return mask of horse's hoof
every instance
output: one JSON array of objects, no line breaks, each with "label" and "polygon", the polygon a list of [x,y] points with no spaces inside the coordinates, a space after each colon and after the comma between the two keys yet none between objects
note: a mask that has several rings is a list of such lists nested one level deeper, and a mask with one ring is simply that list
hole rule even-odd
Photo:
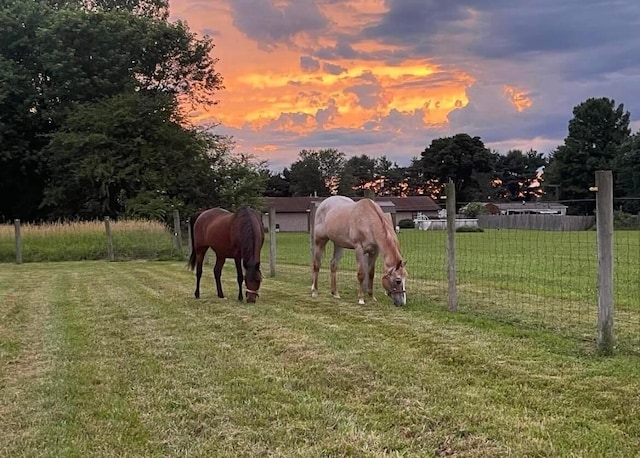
[{"label": "horse's hoof", "polygon": [[314,298],[318,296],[318,292],[316,291],[312,291],[311,296]]},{"label": "horse's hoof", "polygon": [[365,303],[364,299],[359,299],[358,302],[359,305],[365,305]]},{"label": "horse's hoof", "polygon": [[337,293],[332,293],[332,296],[337,299],[339,299],[342,297]]}]

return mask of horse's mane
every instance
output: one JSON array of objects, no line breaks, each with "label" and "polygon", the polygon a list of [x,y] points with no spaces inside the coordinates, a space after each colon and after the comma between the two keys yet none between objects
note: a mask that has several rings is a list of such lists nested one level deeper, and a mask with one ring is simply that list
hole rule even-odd
[{"label": "horse's mane", "polygon": [[238,222],[237,228],[239,231],[239,235],[241,250],[241,256],[244,266],[248,273],[259,269],[259,251],[261,247],[256,246],[256,241],[258,238],[258,234],[256,234],[257,227],[254,226],[254,222],[258,219],[256,213],[248,207],[241,207],[236,212],[236,218]]},{"label": "horse's mane", "polygon": [[388,244],[394,248],[400,258],[401,258],[400,247],[399,242],[391,223],[386,219],[382,211],[375,202],[371,201],[374,204],[369,206],[380,219],[384,238],[385,238]]}]

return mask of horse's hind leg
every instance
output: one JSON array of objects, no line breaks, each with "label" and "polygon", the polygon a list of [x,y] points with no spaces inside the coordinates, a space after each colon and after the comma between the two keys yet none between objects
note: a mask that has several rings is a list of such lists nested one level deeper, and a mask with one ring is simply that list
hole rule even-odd
[{"label": "horse's hind leg", "polygon": [[357,265],[357,277],[359,286],[358,293],[358,304],[365,304],[364,298],[365,292],[365,285],[366,277],[368,274],[368,257],[361,246],[355,248],[356,261]]},{"label": "horse's hind leg", "polygon": [[317,297],[318,293],[318,274],[321,266],[322,258],[328,239],[315,239],[314,242],[313,252],[312,267],[312,282],[311,289],[312,297]]},{"label": "horse's hind leg", "polygon": [[203,265],[204,257],[206,249],[203,251],[196,251],[196,287],[194,295],[196,299],[200,297],[200,283],[203,271]]},{"label": "horse's hind leg", "polygon": [[337,246],[334,242],[334,249],[333,256],[331,260],[330,268],[331,284],[331,292],[332,296],[336,298],[340,298],[337,288],[337,272],[339,264],[343,254],[344,248]]},{"label": "horse's hind leg", "polygon": [[242,288],[242,284],[244,280],[243,272],[241,262],[241,258],[234,258],[237,272],[237,280],[239,289],[238,298],[239,301],[243,301]]},{"label": "horse's hind leg", "polygon": [[215,265],[213,271],[217,289],[217,294],[219,298],[224,298],[221,282],[221,275],[223,266],[225,262],[225,258],[217,255]]}]

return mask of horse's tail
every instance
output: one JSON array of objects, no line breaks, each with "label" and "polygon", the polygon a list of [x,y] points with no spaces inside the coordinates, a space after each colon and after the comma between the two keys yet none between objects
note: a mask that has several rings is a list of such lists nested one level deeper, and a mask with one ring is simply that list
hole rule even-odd
[{"label": "horse's tail", "polygon": [[196,257],[194,227],[195,222],[202,212],[200,211],[191,216],[189,220],[190,230],[190,237],[191,249],[188,262],[188,265],[191,270],[194,270],[196,263]]}]

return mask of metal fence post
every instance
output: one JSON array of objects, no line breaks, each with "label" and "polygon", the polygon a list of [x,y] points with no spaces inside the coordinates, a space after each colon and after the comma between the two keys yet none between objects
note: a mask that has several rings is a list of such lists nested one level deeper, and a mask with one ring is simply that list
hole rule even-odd
[{"label": "metal fence post", "polygon": [[598,263],[598,334],[597,343],[598,351],[605,354],[613,353],[615,343],[614,328],[613,276],[613,184],[612,171],[606,171],[596,171],[595,177],[596,191],[596,214]]}]

